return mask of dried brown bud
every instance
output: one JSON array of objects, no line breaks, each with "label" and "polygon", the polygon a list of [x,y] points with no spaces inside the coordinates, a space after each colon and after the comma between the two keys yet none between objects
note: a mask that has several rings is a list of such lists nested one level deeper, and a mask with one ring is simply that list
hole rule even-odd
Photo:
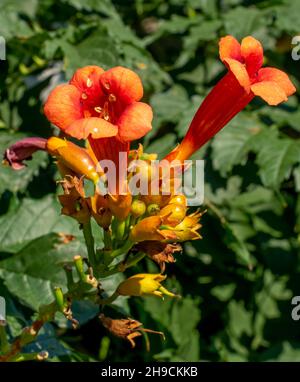
[{"label": "dried brown bud", "polygon": [[143,332],[158,334],[164,339],[165,338],[164,333],[148,329],[143,328],[143,324],[136,320],[130,318],[124,319],[113,319],[102,314],[101,313],[99,317],[103,325],[109,332],[118,337],[126,340],[130,342],[133,349],[136,345],[134,339],[135,338],[141,336]]},{"label": "dried brown bud", "polygon": [[135,247],[138,251],[144,252],[150,258],[160,266],[161,273],[165,272],[165,263],[173,263],[176,261],[172,255],[176,252],[182,251],[182,248],[180,244],[173,244],[165,243],[157,241],[145,241],[137,244]]}]

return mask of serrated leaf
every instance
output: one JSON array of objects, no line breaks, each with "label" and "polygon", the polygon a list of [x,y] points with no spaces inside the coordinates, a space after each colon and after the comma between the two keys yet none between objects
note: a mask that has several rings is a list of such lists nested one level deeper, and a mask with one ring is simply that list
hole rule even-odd
[{"label": "serrated leaf", "polygon": [[265,186],[277,189],[279,188],[282,182],[290,176],[293,166],[300,162],[300,149],[298,143],[290,139],[273,138],[273,139],[264,140],[260,145],[260,149],[256,161],[260,168],[259,171],[262,181]]},{"label": "serrated leaf", "polygon": [[261,123],[250,115],[248,114],[240,114],[229,125],[225,127],[223,131],[218,134],[213,141],[212,145],[213,151],[213,164],[215,169],[219,170],[222,176],[224,176],[233,169],[234,165],[246,163],[248,153],[253,147],[253,142],[256,138],[256,135],[261,131]]}]

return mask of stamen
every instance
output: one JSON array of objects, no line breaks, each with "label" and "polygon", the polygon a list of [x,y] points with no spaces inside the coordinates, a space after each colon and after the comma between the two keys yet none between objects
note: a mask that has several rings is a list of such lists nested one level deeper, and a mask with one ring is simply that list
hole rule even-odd
[{"label": "stamen", "polygon": [[89,89],[92,85],[92,82],[90,78],[88,78],[86,84]]},{"label": "stamen", "polygon": [[85,100],[88,98],[86,93],[82,93],[81,98]]},{"label": "stamen", "polygon": [[104,85],[104,86],[108,91],[110,89],[110,85],[107,81]]},{"label": "stamen", "polygon": [[102,112],[102,108],[98,106],[93,109],[98,113],[101,113]]},{"label": "stamen", "polygon": [[108,100],[110,101],[108,102],[115,102],[116,100],[116,96],[113,94],[109,94]]}]

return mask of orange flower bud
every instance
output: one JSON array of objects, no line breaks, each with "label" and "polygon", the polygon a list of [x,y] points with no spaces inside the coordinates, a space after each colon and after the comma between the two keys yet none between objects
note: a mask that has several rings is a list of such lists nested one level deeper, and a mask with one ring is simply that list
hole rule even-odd
[{"label": "orange flower bud", "polygon": [[124,296],[135,296],[152,295],[160,297],[163,297],[163,294],[167,295],[171,297],[176,297],[176,295],[170,292],[161,285],[161,281],[165,280],[167,276],[160,274],[137,274],[132,276],[124,281],[119,285],[117,289],[117,293]]},{"label": "orange flower bud", "polygon": [[177,194],[179,195],[174,195],[171,199],[168,204],[178,204],[186,207],[187,205],[187,201],[186,197],[182,194]]},{"label": "orange flower bud", "polygon": [[66,140],[55,137],[50,137],[47,142],[47,151],[52,155],[56,157],[62,163],[73,171],[80,176],[84,176],[89,179],[96,183],[97,183],[99,179],[94,162],[85,149],[82,148]]},{"label": "orange flower bud", "polygon": [[134,226],[131,231],[129,237],[132,242],[139,242],[147,240],[153,240],[162,241],[166,239],[172,239],[177,238],[175,234],[171,232],[167,232],[164,234],[165,231],[160,231],[160,227],[163,221],[160,216],[152,216],[143,219]]},{"label": "orange flower bud", "polygon": [[110,226],[112,218],[112,214],[109,208],[108,207],[108,203],[107,199],[103,196],[99,194],[96,193],[96,194],[88,199],[88,204],[92,214],[93,218],[96,220],[97,224],[106,229]]},{"label": "orange flower bud", "polygon": [[116,216],[120,221],[124,221],[127,217],[130,212],[132,201],[132,196],[129,192],[125,195],[113,195],[109,194],[108,199],[108,206],[114,216]]}]

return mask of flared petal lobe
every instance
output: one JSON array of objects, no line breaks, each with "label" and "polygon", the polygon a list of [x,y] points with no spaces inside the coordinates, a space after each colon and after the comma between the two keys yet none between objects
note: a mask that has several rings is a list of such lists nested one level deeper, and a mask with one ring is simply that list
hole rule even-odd
[{"label": "flared petal lobe", "polygon": [[65,129],[65,133],[80,140],[82,139],[86,139],[90,136],[95,139],[99,139],[100,138],[116,136],[118,132],[118,127],[115,125],[103,119],[95,117],[91,117],[89,118],[82,118],[75,121],[68,127]]},{"label": "flared petal lobe", "polygon": [[132,141],[140,138],[147,134],[152,128],[152,125],[151,125],[153,117],[152,108],[148,105],[144,103],[140,102],[135,102],[126,107],[118,121],[119,130],[118,131],[118,136],[121,141]]},{"label": "flared petal lobe", "polygon": [[241,51],[241,47],[239,43],[234,37],[229,35],[224,37],[220,39],[219,46],[219,52],[220,58],[222,62],[227,58],[236,60],[241,62],[242,60]]},{"label": "flared petal lobe", "polygon": [[138,101],[143,97],[143,88],[142,83],[138,75],[134,72],[126,68],[119,66],[106,71],[101,77],[100,81],[101,81],[102,88],[105,93],[114,95],[123,102],[127,104]]},{"label": "flared petal lobe", "polygon": [[265,68],[261,68],[258,72],[258,80],[259,82],[270,81],[275,83],[282,88],[286,95],[286,96],[290,96],[296,92],[296,88],[295,87],[290,80],[287,74],[284,72],[278,69],[271,67],[267,67]]},{"label": "flared petal lobe", "polygon": [[63,84],[57,86],[50,94],[48,98],[44,107],[44,112],[48,120],[52,123],[58,127],[64,132],[71,124],[79,119],[83,118],[80,101],[81,93],[74,85]]},{"label": "flared petal lobe", "polygon": [[265,81],[261,82],[258,82],[252,85],[251,88],[252,92],[256,95],[261,97],[264,100],[270,105],[277,105],[282,102],[287,101],[287,96],[283,89],[275,82],[271,81]]},{"label": "flared petal lobe", "polygon": [[247,71],[250,77],[252,77],[261,67],[263,63],[263,48],[260,42],[256,39],[251,36],[248,36],[242,40],[241,47],[241,51],[242,57],[245,63]]}]

